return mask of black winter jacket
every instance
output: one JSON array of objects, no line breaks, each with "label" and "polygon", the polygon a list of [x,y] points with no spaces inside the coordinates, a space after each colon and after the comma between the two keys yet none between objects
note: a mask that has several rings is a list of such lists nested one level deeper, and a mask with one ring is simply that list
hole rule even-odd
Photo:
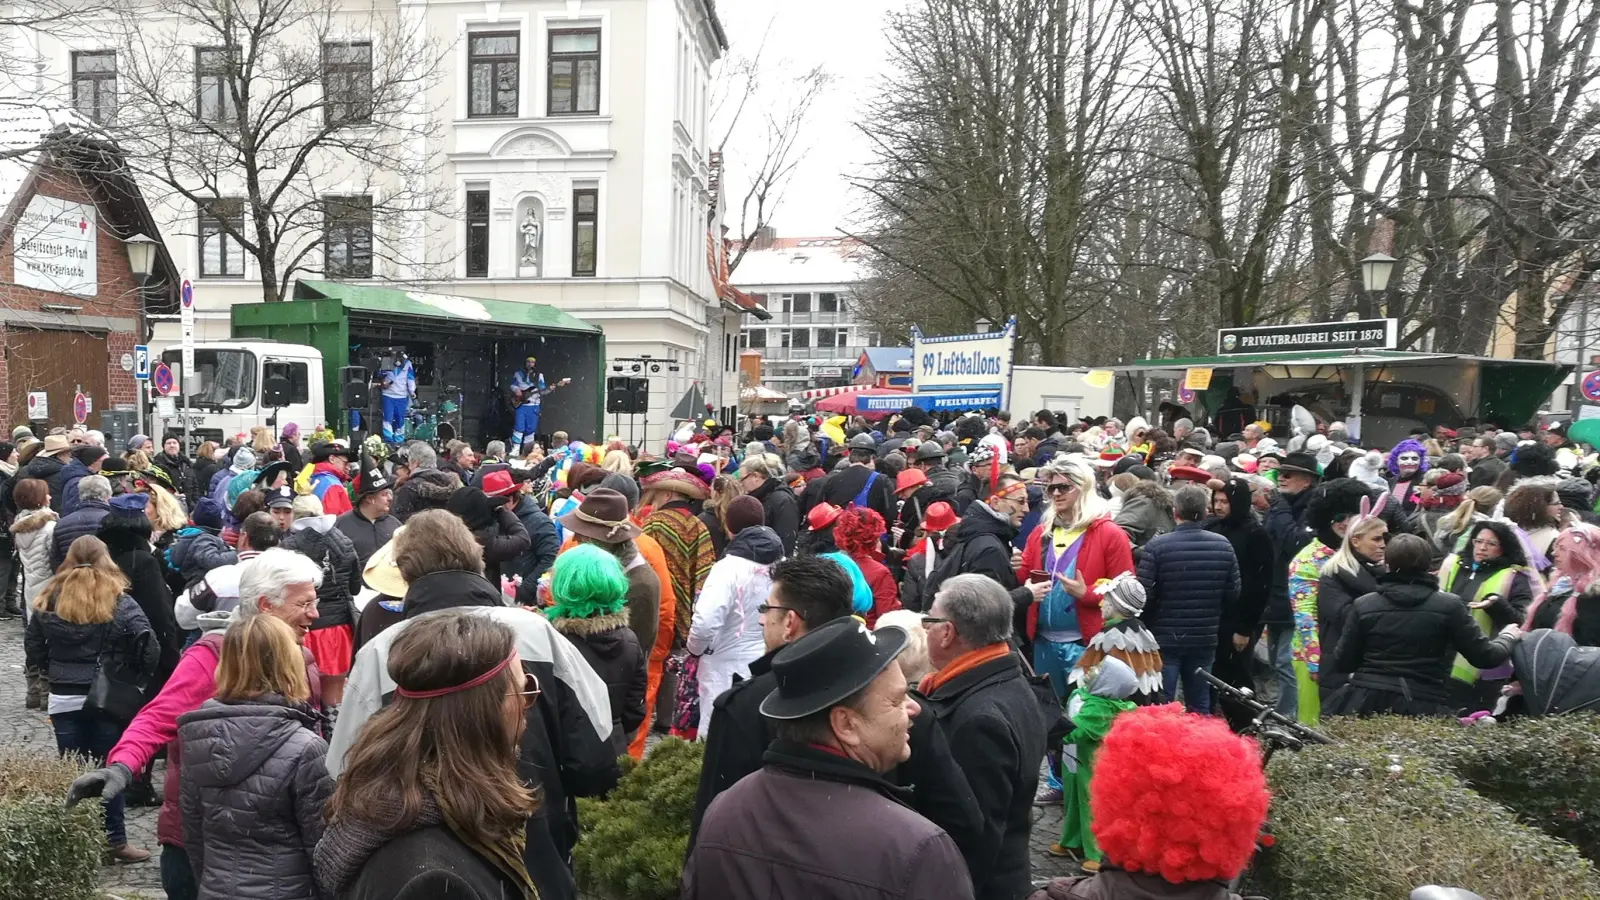
[{"label": "black winter jacket", "polygon": [[530,496],[523,495],[514,513],[529,534],[530,548],[509,562],[501,565],[502,576],[520,576],[526,581],[536,578],[549,570],[560,550],[561,542],[553,522]]},{"label": "black winter jacket", "polygon": [[435,467],[414,471],[407,480],[396,489],[390,513],[403,523],[417,512],[429,509],[444,509],[453,493],[461,486],[460,477]]},{"label": "black winter jacket", "polygon": [[335,517],[325,515],[297,520],[289,533],[284,536],[282,546],[308,557],[322,569],[322,583],[318,590],[318,617],[310,628],[316,630],[354,623],[353,596],[361,590],[361,572],[356,563],[356,550],[349,538],[332,526]]},{"label": "black winter jacket", "polygon": [[1402,694],[1426,702],[1445,702],[1445,686],[1457,652],[1478,669],[1491,669],[1507,661],[1515,641],[1508,637],[1485,638],[1460,598],[1437,590],[1437,581],[1432,575],[1410,576],[1392,573],[1379,577],[1379,591],[1357,598],[1337,646],[1335,658],[1339,670],[1352,673],[1349,687]]},{"label": "black winter jacket", "polygon": [[865,506],[878,512],[886,523],[893,521],[895,510],[893,491],[894,478],[876,470],[870,466],[848,465],[842,469],[829,475],[822,483],[820,493],[807,488],[808,508],[815,505],[814,497],[838,507],[843,508],[852,503],[866,485],[871,476],[877,475],[865,497]]},{"label": "black winter jacket", "polygon": [[1552,593],[1534,613],[1531,624],[1532,629],[1555,628],[1565,605],[1576,602],[1577,607],[1573,621],[1572,636],[1579,646],[1600,646],[1600,586],[1593,586],[1575,598],[1570,589]]},{"label": "black winter jacket", "polygon": [[52,610],[34,611],[27,621],[24,637],[25,662],[28,669],[48,672],[51,693],[65,695],[84,695],[88,693],[101,655],[116,656],[141,673],[150,674],[156,670],[160,649],[144,613],[130,596],[124,595],[117,600],[111,620],[102,623],[80,624],[67,622]]},{"label": "black winter jacket", "polygon": [[191,508],[198,500],[191,478],[191,465],[189,459],[183,455],[169,456],[163,450],[152,458],[153,465],[162,470],[171,480],[177,491],[183,494]]},{"label": "black winter jacket", "polygon": [[1031,856],[1029,842],[1040,765],[1046,750],[1047,725],[1034,693],[1025,678],[1016,654],[971,668],[937,687],[927,698],[949,741],[954,760],[965,775],[979,805],[984,825],[983,847],[988,855],[967,859],[977,899],[984,900],[1015,900],[1028,894],[1031,884]]},{"label": "black winter jacket", "polygon": [[1012,543],[1017,532],[1008,519],[993,511],[986,503],[975,501],[957,525],[948,533],[945,549],[931,577],[926,579],[922,587],[921,609],[926,610],[931,608],[933,598],[944,579],[952,575],[972,573],[985,575],[1000,583],[1011,595],[1014,603],[1024,607],[1032,599],[1026,587],[1020,585],[1011,564]]},{"label": "black winter jacket", "polygon": [[785,555],[793,555],[800,528],[799,502],[791,488],[779,479],[769,478],[751,494],[762,502],[764,513],[764,523],[778,534],[784,548]]},{"label": "black winter jacket", "polygon": [[63,562],[72,543],[80,537],[96,534],[103,519],[110,513],[110,507],[106,501],[92,501],[82,504],[69,515],[62,517],[58,522],[53,535],[53,547],[51,557],[51,569],[58,569]]},{"label": "black winter jacket", "polygon": [[121,524],[121,517],[106,517],[97,536],[104,541],[113,560],[129,582],[129,593],[144,613],[159,646],[158,664],[151,682],[150,696],[154,698],[175,668],[184,647],[174,615],[174,600],[145,532]]},{"label": "black winter jacket", "polygon": [[400,521],[392,515],[385,515],[376,520],[371,520],[362,515],[358,507],[338,516],[334,527],[349,538],[356,551],[356,568],[358,573],[364,570],[366,563],[378,550],[392,539],[394,533],[400,526]]},{"label": "black winter jacket", "polygon": [[1215,648],[1221,623],[1232,620],[1240,589],[1240,572],[1231,544],[1226,538],[1205,530],[1200,522],[1183,522],[1172,532],[1150,539],[1137,565],[1137,574],[1148,596],[1142,618],[1163,648]]},{"label": "black winter jacket", "polygon": [[[776,737],[772,721],[759,713],[760,704],[778,687],[771,669],[773,651],[750,663],[751,679],[735,678],[733,686],[715,699],[691,824],[689,850],[693,849],[705,812],[713,800],[740,780],[763,767],[763,756]],[[995,849],[985,846],[985,830],[977,801],[950,748],[948,737],[928,704],[923,704],[912,722],[909,737],[911,757],[888,775],[889,781],[912,789],[911,806],[950,834],[968,861],[992,858]]]},{"label": "black winter jacket", "polygon": [[176,720],[182,764],[179,797],[185,850],[202,896],[246,900],[319,900],[313,874],[312,853],[325,828],[323,809],[335,786],[325,767],[327,744],[312,731],[318,720],[307,708],[289,704],[282,696],[269,695],[247,701],[229,702],[213,699]]},{"label": "black winter jacket", "polygon": [[[1334,572],[1324,566],[1318,581],[1317,610],[1319,640],[1321,648],[1336,648],[1349,620],[1349,614],[1356,599],[1379,590],[1378,578],[1386,571],[1382,565],[1364,561],[1357,557],[1360,565],[1356,573]],[[1317,678],[1319,689],[1325,694],[1340,687],[1348,680],[1349,672],[1339,668],[1336,659],[1329,659],[1325,650]]]},{"label": "black winter jacket", "polygon": [[569,618],[553,618],[550,623],[571,642],[608,688],[613,722],[611,738],[616,756],[626,754],[628,742],[644,720],[648,665],[648,651],[643,649],[628,623],[627,613],[622,612],[583,619]]},{"label": "black winter jacket", "polygon": [[1280,494],[1274,499],[1266,517],[1265,526],[1273,547],[1273,561],[1271,589],[1261,623],[1272,625],[1292,625],[1293,613],[1288,593],[1288,572],[1294,557],[1314,536],[1314,532],[1305,522],[1306,507],[1312,491],[1307,490],[1296,494]]},{"label": "black winter jacket", "polygon": [[498,590],[501,584],[501,567],[516,560],[532,546],[531,537],[517,515],[503,507],[494,507],[494,523],[474,529],[473,534],[483,551],[485,578]]},{"label": "black winter jacket", "polygon": [[1211,519],[1205,524],[1206,529],[1227,538],[1234,551],[1240,574],[1239,598],[1230,621],[1223,621],[1223,630],[1229,635],[1241,634],[1253,637],[1258,632],[1271,588],[1274,555],[1271,541],[1264,526],[1258,522],[1250,505],[1250,489],[1245,481],[1234,479],[1223,488],[1230,498],[1231,509],[1229,517]]}]

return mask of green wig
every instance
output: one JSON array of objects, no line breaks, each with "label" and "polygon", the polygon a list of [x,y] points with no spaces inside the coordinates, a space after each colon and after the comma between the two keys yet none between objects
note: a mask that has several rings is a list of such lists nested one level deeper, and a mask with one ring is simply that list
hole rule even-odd
[{"label": "green wig", "polygon": [[579,619],[618,613],[625,607],[629,583],[621,564],[611,553],[592,544],[580,544],[561,553],[556,559],[551,580],[551,593],[555,601],[547,612],[549,618]]}]

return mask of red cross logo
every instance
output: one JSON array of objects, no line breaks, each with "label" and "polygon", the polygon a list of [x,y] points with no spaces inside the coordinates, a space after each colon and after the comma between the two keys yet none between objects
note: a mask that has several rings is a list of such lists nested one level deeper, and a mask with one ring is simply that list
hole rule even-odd
[{"label": "red cross logo", "polygon": [[85,232],[88,226],[87,220],[80,219],[79,227],[80,229],[80,233]]}]

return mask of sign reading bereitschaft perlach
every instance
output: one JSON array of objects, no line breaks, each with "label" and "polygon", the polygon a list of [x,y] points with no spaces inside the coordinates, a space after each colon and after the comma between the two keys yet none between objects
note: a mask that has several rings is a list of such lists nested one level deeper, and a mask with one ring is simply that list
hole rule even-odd
[{"label": "sign reading bereitschaft perlach", "polygon": [[98,293],[95,213],[93,206],[36,194],[20,215],[13,233],[15,284],[51,292],[91,297]]},{"label": "sign reading bereitschaft perlach", "polygon": [[1396,318],[1232,328],[1218,329],[1218,355],[1224,355],[1287,351],[1394,349],[1397,345],[1398,330]]}]

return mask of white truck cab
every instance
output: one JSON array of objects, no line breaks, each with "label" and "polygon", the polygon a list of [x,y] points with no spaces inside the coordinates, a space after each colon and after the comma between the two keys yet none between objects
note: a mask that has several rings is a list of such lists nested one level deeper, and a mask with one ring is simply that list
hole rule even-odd
[{"label": "white truck cab", "polygon": [[[196,343],[194,355],[198,378],[186,398],[191,439],[196,444],[204,440],[220,441],[259,425],[270,426],[277,435],[288,422],[296,422],[307,437],[326,420],[324,389],[324,360],[315,347],[259,339]],[[163,347],[160,359],[171,368],[178,384],[183,384],[181,344]],[[181,432],[183,425],[181,417],[167,421],[164,431]],[[183,411],[181,394],[173,392],[180,417]]]}]

